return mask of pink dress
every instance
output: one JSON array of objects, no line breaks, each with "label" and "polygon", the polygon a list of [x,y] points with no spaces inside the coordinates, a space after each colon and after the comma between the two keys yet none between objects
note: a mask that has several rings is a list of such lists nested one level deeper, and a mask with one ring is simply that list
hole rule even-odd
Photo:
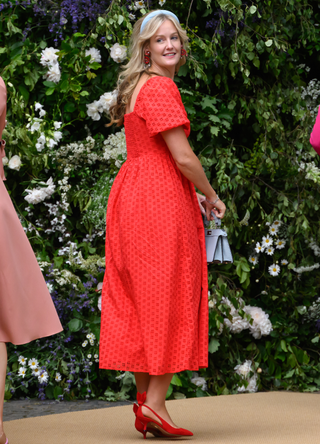
[{"label": "pink dress", "polygon": [[315,124],[312,132],[310,138],[310,142],[313,147],[318,154],[320,155],[320,106],[319,109]]},{"label": "pink dress", "polygon": [[[62,331],[62,327],[38,263],[20,222],[3,181],[5,180],[2,161],[5,154],[3,142],[0,147],[0,342],[10,342],[17,345],[27,343],[35,339],[52,335]],[[5,126],[6,108],[6,87],[0,76],[0,140]]]}]

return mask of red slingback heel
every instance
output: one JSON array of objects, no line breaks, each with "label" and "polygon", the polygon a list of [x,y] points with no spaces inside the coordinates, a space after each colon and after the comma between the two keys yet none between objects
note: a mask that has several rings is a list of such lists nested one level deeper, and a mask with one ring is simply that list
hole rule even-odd
[{"label": "red slingback heel", "polygon": [[[193,436],[192,432],[182,428],[177,428],[173,427],[164,420],[155,412],[148,406],[144,404],[146,397],[146,392],[139,396],[141,397],[137,397],[139,405],[136,415],[138,420],[142,423],[143,427],[143,431],[144,439],[146,439],[146,433],[149,432],[157,436],[170,437]],[[144,416],[141,409],[143,406],[147,408],[160,420],[160,423],[148,417]]]},{"label": "red slingback heel", "polygon": [[[136,416],[135,424],[135,426],[136,430],[143,434],[144,434],[144,426],[141,422]],[[162,434],[160,430],[149,430],[147,426],[147,431],[151,433],[156,437],[163,437],[166,436]],[[133,409],[135,415],[137,415],[137,413],[139,406],[136,404],[134,404]]]}]

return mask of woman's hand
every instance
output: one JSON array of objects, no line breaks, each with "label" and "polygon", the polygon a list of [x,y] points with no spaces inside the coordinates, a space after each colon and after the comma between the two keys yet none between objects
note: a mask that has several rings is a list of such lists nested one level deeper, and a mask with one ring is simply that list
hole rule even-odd
[{"label": "woman's hand", "polygon": [[211,213],[212,210],[216,216],[221,219],[223,218],[225,214],[226,208],[225,204],[219,199],[215,204],[211,204],[207,201],[205,197],[203,195],[204,199],[201,203],[201,205],[205,207],[206,216],[209,221],[214,219]]}]

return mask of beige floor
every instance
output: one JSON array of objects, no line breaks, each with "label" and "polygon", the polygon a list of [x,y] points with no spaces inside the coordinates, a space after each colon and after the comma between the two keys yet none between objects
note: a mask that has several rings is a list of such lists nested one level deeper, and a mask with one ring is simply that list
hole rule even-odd
[{"label": "beige floor", "polygon": [[[191,438],[168,440],[158,439],[147,433],[147,438],[153,441],[195,441],[201,443],[228,444],[316,444],[320,438],[320,395],[314,394],[277,392],[265,393],[247,394],[169,401],[168,408],[174,421],[182,427],[190,429],[195,435]],[[10,444],[63,444],[142,443],[143,436],[134,429],[134,416],[131,406],[125,406],[95,410],[69,413],[5,422],[5,428]]]}]

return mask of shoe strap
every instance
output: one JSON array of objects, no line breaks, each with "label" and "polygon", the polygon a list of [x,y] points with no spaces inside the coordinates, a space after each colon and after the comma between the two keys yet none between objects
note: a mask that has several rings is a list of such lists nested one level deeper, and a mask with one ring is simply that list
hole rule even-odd
[{"label": "shoe strap", "polygon": [[[152,409],[147,405],[143,404],[143,407],[145,407],[149,409],[160,421],[160,425],[167,424],[167,422],[163,419]],[[152,419],[151,417],[150,419]]]}]

